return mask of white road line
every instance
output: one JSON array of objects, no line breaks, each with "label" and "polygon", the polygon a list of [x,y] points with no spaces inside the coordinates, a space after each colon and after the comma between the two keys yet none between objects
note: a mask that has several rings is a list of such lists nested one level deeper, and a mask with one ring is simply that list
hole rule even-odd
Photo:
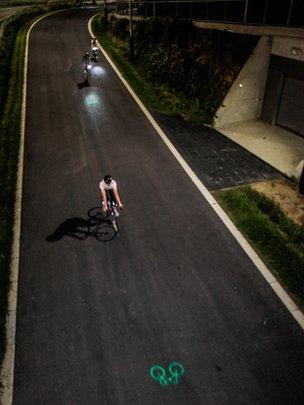
[{"label": "white road line", "polygon": [[20,139],[16,191],[16,195],[14,211],[15,214],[14,219],[13,240],[10,271],[10,288],[8,300],[8,313],[6,323],[6,338],[7,340],[6,351],[2,367],[0,380],[2,385],[1,396],[0,401],[1,405],[11,405],[13,400],[14,367],[15,353],[16,324],[17,310],[18,277],[19,271],[21,220],[22,196],[24,157],[25,123],[26,107],[27,81],[28,55],[28,45],[30,32],[35,25],[43,19],[53,14],[60,12],[64,10],[57,10],[44,15],[35,21],[30,27],[27,33],[24,60],[23,83],[23,98],[21,114]]},{"label": "white road line", "polygon": [[[196,175],[177,150],[160,127],[147,109],[124,78],[108,54],[99,43],[99,48],[120,79],[146,116],[157,132],[188,175],[199,190],[226,226],[242,248],[272,288],[301,327],[304,329],[304,315],[273,275],[247,241],[238,230],[228,216]],[[94,37],[91,24],[94,16],[88,21],[88,29],[92,37]]]}]

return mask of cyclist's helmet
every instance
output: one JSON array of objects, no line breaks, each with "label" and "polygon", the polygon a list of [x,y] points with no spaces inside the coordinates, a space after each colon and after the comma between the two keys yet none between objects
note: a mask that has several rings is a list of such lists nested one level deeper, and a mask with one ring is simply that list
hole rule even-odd
[{"label": "cyclist's helmet", "polygon": [[105,183],[110,184],[110,183],[112,180],[112,178],[110,174],[108,174],[104,176],[104,179]]}]

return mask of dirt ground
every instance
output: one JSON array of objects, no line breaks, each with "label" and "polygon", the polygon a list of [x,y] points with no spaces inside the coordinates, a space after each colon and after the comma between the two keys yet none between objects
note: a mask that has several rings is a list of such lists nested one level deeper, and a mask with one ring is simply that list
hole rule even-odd
[{"label": "dirt ground", "polygon": [[299,196],[298,193],[297,185],[286,179],[284,178],[278,180],[268,181],[250,184],[256,190],[263,193],[270,198],[271,198],[280,205],[284,212],[296,223],[304,227],[304,198]]}]

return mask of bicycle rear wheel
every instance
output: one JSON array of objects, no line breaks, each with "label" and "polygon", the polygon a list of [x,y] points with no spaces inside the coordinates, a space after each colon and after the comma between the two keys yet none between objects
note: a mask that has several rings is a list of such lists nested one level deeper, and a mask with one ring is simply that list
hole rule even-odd
[{"label": "bicycle rear wheel", "polygon": [[105,219],[105,216],[100,206],[96,207],[94,207],[89,210],[87,214],[88,216],[92,221],[92,226],[95,222],[96,224]]},{"label": "bicycle rear wheel", "polygon": [[96,227],[94,234],[97,240],[102,242],[106,242],[110,241],[116,237],[117,233],[115,230],[107,220]]}]

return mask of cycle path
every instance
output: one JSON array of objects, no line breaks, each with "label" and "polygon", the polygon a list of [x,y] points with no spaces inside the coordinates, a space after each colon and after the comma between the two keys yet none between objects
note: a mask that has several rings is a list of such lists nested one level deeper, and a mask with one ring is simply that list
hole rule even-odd
[{"label": "cycle path", "polygon": [[[44,19],[36,25],[30,36],[25,140],[25,157],[15,365],[14,404],[141,404],[302,403],[304,398],[304,371],[303,332],[175,159],[104,58],[94,73],[92,87],[82,87],[81,57],[90,45],[87,23],[94,10],[69,10]],[[119,182],[125,207],[119,222],[121,234],[110,242],[100,242],[92,234],[83,239],[78,238],[88,222],[87,212],[99,204],[98,185],[101,175],[110,172]],[[160,364],[166,369],[173,360],[183,364],[185,373],[176,385],[162,386],[148,375],[151,366]]]}]

